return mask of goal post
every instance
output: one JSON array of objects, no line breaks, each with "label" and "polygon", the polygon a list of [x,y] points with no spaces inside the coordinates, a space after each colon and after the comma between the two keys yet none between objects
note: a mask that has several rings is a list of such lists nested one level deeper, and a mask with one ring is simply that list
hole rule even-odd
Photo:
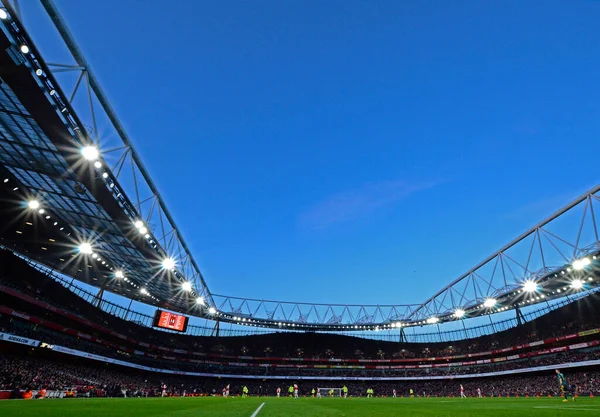
[{"label": "goal post", "polygon": [[332,397],[330,396],[337,397],[342,397],[342,388],[324,387],[319,387],[321,388],[317,388],[317,396],[326,397]]}]

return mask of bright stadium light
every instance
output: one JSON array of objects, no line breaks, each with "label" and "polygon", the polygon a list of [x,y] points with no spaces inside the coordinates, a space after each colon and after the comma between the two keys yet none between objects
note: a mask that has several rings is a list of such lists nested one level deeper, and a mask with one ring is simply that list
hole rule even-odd
[{"label": "bright stadium light", "polygon": [[465,311],[461,309],[457,309],[456,311],[455,309],[454,316],[457,318],[461,318],[465,315]]},{"label": "bright stadium light", "polygon": [[528,280],[523,283],[523,289],[527,292],[536,292],[538,288],[538,286],[536,282],[531,280]]},{"label": "bright stadium light", "polygon": [[143,226],[140,228],[139,229],[140,234],[144,234],[143,235],[147,234],[148,231],[146,227]]},{"label": "bright stadium light", "polygon": [[571,282],[571,287],[576,290],[582,289],[584,284],[583,285],[583,281],[578,279],[576,279]]},{"label": "bright stadium light", "polygon": [[96,161],[94,164],[95,168],[100,169],[102,167],[102,163],[100,161]]},{"label": "bright stadium light", "polygon": [[30,200],[28,203],[28,207],[33,210],[35,210],[39,208],[40,206],[40,204],[38,200]]},{"label": "bright stadium light", "polygon": [[212,315],[212,314],[216,314],[216,309],[214,307],[210,307],[208,310],[208,313]]},{"label": "bright stadium light", "polygon": [[203,297],[197,297],[196,299],[196,303],[200,305],[204,305],[204,301]]},{"label": "bright stadium light", "polygon": [[173,270],[175,267],[175,261],[171,258],[165,258],[162,263],[162,267],[167,270]]},{"label": "bright stadium light", "polygon": [[89,255],[92,254],[92,248],[91,244],[84,242],[85,243],[81,243],[78,247],[79,252],[83,254]]},{"label": "bright stadium light", "polygon": [[581,270],[590,265],[591,263],[590,259],[588,258],[580,258],[582,259],[575,260],[572,264],[573,268],[576,270]]},{"label": "bright stadium light", "polygon": [[490,308],[495,306],[497,302],[497,300],[493,298],[488,298],[484,301],[484,305],[486,308]]},{"label": "bright stadium light", "polygon": [[431,317],[426,320],[426,322],[429,324],[434,324],[438,322],[439,322],[439,318],[435,317]]},{"label": "bright stadium light", "polygon": [[0,20],[6,20],[8,17],[8,15],[6,11],[2,9],[0,9]]},{"label": "bright stadium light", "polygon": [[192,283],[188,281],[186,281],[182,283],[182,289],[187,292],[190,292],[192,289]]},{"label": "bright stadium light", "polygon": [[24,54],[28,54],[30,51],[29,47],[26,45],[22,45],[20,48],[21,52]]},{"label": "bright stadium light", "polygon": [[89,161],[93,161],[97,160],[99,156],[99,152],[97,148],[94,146],[89,145],[91,146],[86,146],[81,149],[81,153],[84,158]]},{"label": "bright stadium light", "polygon": [[144,295],[147,295],[148,293],[148,292],[145,288],[141,288],[140,293]]},{"label": "bright stadium light", "polygon": [[124,278],[124,273],[122,271],[118,270],[115,273],[115,277],[118,278]]},{"label": "bright stadium light", "polygon": [[141,228],[145,225],[144,224],[141,220],[136,220],[134,224],[136,228],[140,229]]}]

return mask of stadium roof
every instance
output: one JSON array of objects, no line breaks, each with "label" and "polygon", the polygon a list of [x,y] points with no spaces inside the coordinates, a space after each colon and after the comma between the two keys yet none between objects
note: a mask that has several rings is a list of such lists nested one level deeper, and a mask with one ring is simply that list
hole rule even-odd
[{"label": "stadium roof", "polygon": [[[0,40],[0,158],[2,164],[4,187],[9,200],[18,205],[7,210],[17,209],[24,201],[35,200],[40,204],[35,213],[31,210],[26,214],[16,212],[2,218],[14,220],[11,225],[25,230],[28,223],[36,226],[36,238],[44,249],[37,256],[53,267],[84,281],[139,300],[187,311],[199,296],[211,302],[211,297],[200,273],[185,247],[174,228],[165,233],[164,222],[160,233],[155,233],[136,222],[140,221],[145,224],[139,210],[122,189],[117,175],[109,169],[101,154],[93,158],[82,153],[83,148],[98,149],[91,135],[72,107],[69,99],[38,52],[34,44],[16,20],[5,19]],[[78,262],[71,259],[79,245],[85,242],[90,243],[95,253]],[[121,269],[130,285],[117,285],[117,281],[110,279]],[[163,267],[163,261],[176,256],[177,264],[173,271]],[[56,226],[43,235],[37,227],[45,221]],[[192,291],[172,291],[188,281],[196,288]],[[37,253],[34,247],[28,247],[28,253]]]},{"label": "stadium roof", "polygon": [[[124,129],[53,3],[49,0],[40,0],[73,56],[75,64],[52,64],[45,61],[7,0],[1,0],[8,14],[0,23],[0,203],[0,238],[3,245],[88,284],[149,304],[207,318],[252,326],[323,330],[368,330],[430,324],[499,312],[590,289],[599,283],[598,260],[600,245],[596,215],[600,188],[596,187],[527,232],[454,281],[424,303],[403,305],[359,305],[296,303],[242,298],[211,294],[195,261]],[[100,111],[107,117],[123,145],[106,151],[98,137],[96,120]],[[79,75],[70,94],[57,78],[68,70]],[[567,236],[553,229],[553,223],[573,215],[577,219],[569,223]],[[81,109],[74,98],[82,92],[87,93],[89,108]],[[91,127],[83,123],[84,114]]]}]

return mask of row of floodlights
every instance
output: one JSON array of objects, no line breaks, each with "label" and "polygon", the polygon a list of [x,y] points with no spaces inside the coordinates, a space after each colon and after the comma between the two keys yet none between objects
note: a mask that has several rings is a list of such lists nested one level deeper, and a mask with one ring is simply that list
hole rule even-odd
[{"label": "row of floodlights", "polygon": [[[538,283],[532,280],[527,280],[522,283],[522,291],[528,293],[536,293],[539,288]],[[582,270],[591,264],[590,258],[582,258],[577,260],[573,261],[572,266],[574,270]],[[574,279],[570,282],[569,287],[574,290],[579,290],[583,289],[585,284],[584,280],[578,279]],[[497,304],[498,300],[494,298],[486,298],[480,307],[484,307],[490,309],[494,308]],[[439,323],[441,319],[435,316],[432,316],[421,322],[410,323],[414,325],[425,324],[435,324]],[[360,329],[375,330],[380,330],[380,326],[370,327],[372,326],[341,326],[344,328],[362,330]],[[458,319],[463,318],[466,313],[465,309],[457,308],[451,316]],[[385,328],[400,328],[411,324],[397,322],[382,326]],[[279,327],[285,326],[296,327],[295,323],[276,322]],[[533,297],[525,302],[532,302],[546,297],[542,295],[537,297]],[[510,307],[504,306],[497,309],[498,312],[507,311]],[[234,316],[234,320],[240,321],[246,321]],[[564,286],[563,292],[569,289]],[[592,281],[591,277],[587,280]],[[560,289],[556,292],[561,293]]]},{"label": "row of floodlights", "polygon": [[[98,160],[100,157],[100,153],[97,147],[92,145],[88,145],[81,148],[81,153],[84,159],[91,162],[94,162],[94,166],[99,170],[102,166],[101,162]],[[147,240],[151,237],[148,229],[142,220],[134,220],[134,225],[140,234],[144,236]],[[176,268],[176,261],[171,257],[167,257],[162,260],[161,264],[164,269],[171,271]],[[181,287],[184,292],[193,292],[193,284],[188,281],[183,281]],[[197,297],[197,304],[204,304],[202,297]],[[107,178],[108,174],[104,171],[103,178]]]},{"label": "row of floodlights", "polygon": [[[92,244],[88,242],[80,242],[76,249],[81,254],[90,256],[94,259],[105,263],[94,251]],[[37,199],[32,199],[27,202],[27,207],[32,210],[36,210],[41,214],[45,214],[45,210]],[[162,262],[162,267],[166,270],[172,270],[175,268],[176,264],[175,260],[167,256]],[[181,285],[181,289],[186,292],[190,292],[194,289],[192,283],[188,281],[184,281]],[[125,275],[125,274],[121,269],[114,272],[115,278],[122,279],[127,282],[131,282]],[[147,289],[141,287],[140,292],[141,294],[156,299],[156,298],[149,293]],[[196,298],[196,303],[200,305],[205,305],[205,300],[200,296]]]},{"label": "row of floodlights", "polygon": [[[104,259],[93,251],[92,245],[88,242],[81,242],[76,246],[77,252],[84,255],[88,255],[95,261],[99,263],[104,267],[114,272],[114,277],[122,280],[135,288],[140,288],[140,286],[127,278],[122,270],[118,269],[115,271],[113,267],[110,264],[108,260]],[[32,199],[27,202],[27,206],[30,210],[35,211],[42,215],[44,215],[47,220],[51,219],[51,215],[47,215],[46,211],[38,200]],[[151,295],[143,288],[139,291],[144,295],[147,295],[158,302],[158,298]],[[58,226],[58,222],[54,222],[54,226]],[[61,232],[65,227],[60,227]],[[6,178],[4,182],[8,182]]]},{"label": "row of floodlights", "polygon": [[[103,166],[99,160],[100,154],[98,150],[95,146],[89,145],[81,148],[81,153],[85,160],[94,162],[94,166],[99,169]],[[572,261],[572,268],[579,271],[584,269],[591,264],[591,260],[586,257]],[[523,281],[522,290],[529,293],[535,293],[538,289],[538,283],[532,280]],[[162,267],[167,270],[173,270],[176,266],[175,259],[168,257],[162,261]],[[134,224],[138,231],[147,238],[149,238],[148,230],[141,220],[136,220]],[[494,307],[497,303],[496,298],[486,298],[481,306],[489,309]],[[576,290],[582,289],[584,285],[583,280],[575,279],[570,283],[570,287]],[[92,253],[91,245],[88,243],[82,243],[79,248],[81,253],[88,254]],[[436,324],[441,320],[437,317],[433,316],[422,322],[418,322],[414,324]],[[193,291],[192,283],[188,281],[184,281],[181,286],[183,291],[189,292]],[[462,318],[466,314],[465,310],[459,308],[455,310],[452,316],[456,318]],[[39,209],[40,203],[36,200],[31,200],[28,204],[31,209]],[[392,323],[386,327],[401,327],[403,323]],[[197,304],[204,305],[204,299],[201,297],[196,298]],[[142,288],[141,292],[145,295],[149,295],[146,289]],[[279,326],[284,326],[289,324],[279,322]],[[107,174],[105,172],[102,177],[106,178]],[[290,323],[293,328],[295,323]],[[122,271],[116,271],[122,275]],[[39,213],[43,213],[42,208]],[[570,267],[566,270],[570,271]],[[501,310],[507,308],[503,307]]]},{"label": "row of floodlights", "polygon": [[[99,161],[100,153],[97,147],[89,145],[81,148],[81,153],[84,159],[94,163],[94,167],[97,169],[102,169],[102,162]],[[90,243],[84,242],[79,245],[78,249],[80,253],[90,255],[94,252],[93,251]],[[167,270],[173,270],[176,266],[175,259],[168,257],[162,261],[162,267]],[[149,239],[148,229],[144,226],[142,222],[138,220],[134,223],[140,233]],[[39,201],[31,199],[28,203],[28,207],[33,210],[38,210],[43,215],[44,209],[40,207]],[[181,286],[183,291],[190,292],[194,291],[192,283],[188,281],[184,281]],[[23,44],[20,47],[20,51],[24,54],[30,53],[29,45]],[[0,9],[0,20],[4,20],[8,18],[8,14],[4,9]],[[115,272],[115,277],[127,280],[123,272],[119,270]],[[196,298],[196,303],[200,305],[204,305],[206,301],[200,296]],[[144,295],[149,296],[157,300],[154,296],[151,296],[147,289],[141,288],[140,292]],[[213,306],[208,309],[209,314],[216,314],[217,311]],[[102,178],[107,179],[109,175],[107,172],[102,172]],[[35,73],[39,76],[42,75],[42,71],[38,69]],[[51,95],[55,92],[52,90]]]},{"label": "row of floodlights", "polygon": [[[538,283],[532,280],[527,280],[522,283],[522,291],[528,293],[536,293],[539,288]],[[574,270],[582,270],[591,264],[590,258],[581,258],[572,262],[572,266]],[[581,290],[586,283],[580,279],[574,279],[570,282],[569,287],[575,290]],[[85,254],[91,255],[93,251],[90,243],[83,243],[79,245],[79,252]],[[496,306],[498,301],[494,298],[486,298],[481,306],[490,309]],[[162,263],[163,268],[170,270],[175,267],[175,261],[171,258],[165,258]],[[439,323],[440,318],[433,316],[415,324],[434,324]],[[459,308],[455,310],[452,316],[458,319],[463,318],[466,314],[465,310]],[[36,210],[40,208],[40,203],[36,200],[31,200],[28,204],[29,208]],[[182,283],[182,290],[189,292],[193,289],[192,285],[188,280]],[[399,322],[390,324],[383,327],[399,328],[407,324]],[[285,326],[296,327],[296,323],[277,322],[278,327]],[[120,278],[124,278],[123,271],[115,271],[115,277]],[[140,221],[136,221],[135,225],[138,229],[142,229],[144,224]],[[197,304],[204,305],[204,300],[201,296],[196,299]],[[237,317],[233,317],[234,321],[245,321],[247,320]],[[149,295],[146,289],[142,288],[141,293],[145,295]],[[370,328],[367,326],[354,326],[355,329],[366,328]],[[509,308],[505,306],[497,310],[504,311]],[[536,298],[533,298],[525,302],[531,302]],[[351,330],[353,326],[346,326]],[[379,330],[378,326],[373,330]],[[563,291],[568,289],[564,286]],[[42,208],[39,213],[43,213]],[[590,276],[589,281],[593,280]],[[559,288],[558,293],[562,292]],[[215,311],[211,314],[217,313]]]}]

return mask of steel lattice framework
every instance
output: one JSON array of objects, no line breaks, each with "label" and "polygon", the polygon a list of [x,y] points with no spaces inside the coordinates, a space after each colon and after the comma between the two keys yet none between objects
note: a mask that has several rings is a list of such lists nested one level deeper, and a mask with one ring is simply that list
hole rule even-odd
[{"label": "steel lattice framework", "polygon": [[[3,51],[0,57],[0,172],[19,186],[3,189],[3,193],[20,193],[22,189],[43,199],[54,223],[64,233],[63,252],[30,244],[4,234],[3,243],[53,268],[90,284],[143,302],[210,319],[250,326],[304,330],[372,330],[431,324],[490,314],[524,306],[594,289],[599,283],[598,255],[600,251],[597,217],[600,186],[595,187],[525,233],[461,276],[422,304],[390,305],[358,305],[303,303],[251,299],[212,294],[157,188],[149,175],[117,115],[52,0],[39,0],[72,55],[72,62],[46,62],[21,21],[18,1],[0,0],[8,15],[0,23]],[[73,235],[93,239],[96,258],[86,260],[87,268],[74,267],[65,261],[64,242],[73,243]],[[92,144],[102,150],[97,167],[81,167],[80,148]],[[160,262],[170,256],[177,262],[175,271],[160,271]],[[127,271],[126,285],[114,277],[116,268]],[[38,225],[45,238],[56,231],[42,222]],[[181,284],[187,281],[193,284],[193,292],[181,295]],[[113,132],[100,134],[98,126],[110,126]],[[527,293],[522,287],[528,281],[536,290]],[[142,227],[134,227],[135,222],[142,222]],[[39,233],[29,239],[41,239]]]}]

